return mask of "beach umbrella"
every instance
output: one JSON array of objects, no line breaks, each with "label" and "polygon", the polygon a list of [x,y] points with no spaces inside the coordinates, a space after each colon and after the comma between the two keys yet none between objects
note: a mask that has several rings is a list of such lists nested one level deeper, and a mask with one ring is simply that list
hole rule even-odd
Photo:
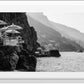
[{"label": "beach umbrella", "polygon": [[7,23],[5,21],[1,20],[0,21],[0,25],[7,25]]},{"label": "beach umbrella", "polygon": [[3,31],[8,29],[5,25],[4,27],[0,29],[0,30],[4,30]]},{"label": "beach umbrella", "polygon": [[13,25],[7,26],[6,26],[0,29],[2,31],[4,31],[10,29],[15,30],[19,30],[23,28],[17,25],[11,24]]},{"label": "beach umbrella", "polygon": [[15,30],[6,30],[5,33],[21,33]]},{"label": "beach umbrella", "polygon": [[16,25],[12,23],[12,25],[6,27],[5,29],[15,29],[19,30],[20,29],[24,29],[20,26]]}]

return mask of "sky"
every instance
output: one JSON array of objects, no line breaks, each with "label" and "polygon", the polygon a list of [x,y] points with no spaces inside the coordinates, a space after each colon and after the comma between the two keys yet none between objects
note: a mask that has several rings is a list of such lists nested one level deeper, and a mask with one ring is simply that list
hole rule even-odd
[{"label": "sky", "polygon": [[[60,23],[65,25],[76,29],[79,30],[79,31],[84,33],[84,13],[55,13],[57,14],[52,15],[54,16],[48,15],[49,20],[53,21],[57,23]],[[46,14],[45,13],[45,15],[46,15]]]},{"label": "sky", "polygon": [[0,4],[0,11],[12,11],[27,12],[43,12],[45,16],[47,16],[49,20],[53,21],[57,23],[63,24],[67,26],[72,27],[78,30],[79,30],[79,31],[84,33],[84,1],[29,1],[25,2],[27,1],[21,2],[17,1],[15,2],[11,1],[13,2],[7,2],[1,3],[0,1],[1,6]]}]

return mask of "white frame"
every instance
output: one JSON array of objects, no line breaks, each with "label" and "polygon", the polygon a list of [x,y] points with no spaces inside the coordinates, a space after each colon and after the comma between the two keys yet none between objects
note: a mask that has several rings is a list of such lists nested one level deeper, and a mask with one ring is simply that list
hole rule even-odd
[{"label": "white frame", "polygon": [[[76,80],[77,83],[78,80],[82,80],[84,83],[83,78],[84,80],[84,72],[0,72],[0,79],[4,82],[5,82],[10,79],[11,80],[17,80],[17,79],[21,81],[22,80],[31,80],[31,82],[33,82],[38,79],[39,80],[48,80],[47,82],[49,82],[49,80],[55,80],[59,80],[60,83],[62,80],[62,79],[66,80],[64,79],[68,80],[72,80],[70,79],[74,80],[72,79]],[[29,4],[27,3],[31,3],[28,5],[36,5],[37,1],[28,1],[30,2],[26,1],[0,1],[0,12],[9,12],[7,11],[11,12],[9,11],[13,12],[17,12],[15,11],[23,12],[21,11],[26,12],[27,12],[27,8],[20,8],[21,6],[25,6]],[[54,5],[56,4],[49,1],[41,2],[41,0],[39,5],[42,4],[47,5],[45,4],[52,5],[50,4]],[[83,3],[79,1],[74,1],[72,2],[71,2],[74,6],[75,2],[77,6],[77,4],[80,5],[78,4],[84,5],[84,1]],[[61,1],[57,3],[62,4],[65,3],[63,2],[65,1]],[[68,0],[68,4],[71,4],[69,2]],[[18,5],[14,7],[13,5]],[[50,3],[47,3],[48,2]],[[10,8],[11,7],[13,8]]]}]

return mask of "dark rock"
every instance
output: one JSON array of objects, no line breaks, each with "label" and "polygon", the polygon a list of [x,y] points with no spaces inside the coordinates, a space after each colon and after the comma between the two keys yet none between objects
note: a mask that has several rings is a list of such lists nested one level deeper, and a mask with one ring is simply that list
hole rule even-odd
[{"label": "dark rock", "polygon": [[8,46],[1,46],[0,49],[0,71],[12,71],[16,70],[23,71],[35,71],[36,69],[36,65],[37,61],[34,55],[31,55],[30,51],[28,51],[25,49],[21,49],[21,50],[19,53],[16,49],[16,47]]},{"label": "dark rock", "polygon": [[59,57],[61,56],[58,50],[50,50],[49,53],[50,56]]},{"label": "dark rock", "polygon": [[15,70],[18,59],[19,58],[17,54],[14,53],[14,47],[10,46],[0,46],[0,71],[11,71]]},{"label": "dark rock", "polygon": [[32,54],[24,49],[22,50],[20,50],[22,51],[18,53],[19,57],[19,61],[18,61],[16,69],[22,71],[35,71],[36,69],[36,65],[37,61],[35,57],[36,56],[30,55]]},{"label": "dark rock", "polygon": [[26,57],[26,61],[24,56],[21,56],[19,60],[17,65],[16,70],[23,71],[35,71],[36,69],[36,64],[37,62],[35,57],[34,56],[28,57]]},{"label": "dark rock", "polygon": [[[9,24],[10,26],[13,22],[15,25],[18,25],[22,27],[23,29],[24,30],[19,30],[21,34],[20,34],[23,38],[24,42],[23,47],[20,52],[18,51],[16,47],[8,46],[3,46],[1,42],[0,49],[0,71],[12,71],[16,69],[18,70],[25,71],[35,71],[36,67],[37,60],[36,59],[34,55],[34,51],[36,51],[38,46],[40,46],[38,42],[37,44],[37,34],[34,28],[29,26],[26,15],[26,13],[17,13],[13,12],[15,13],[0,13],[0,20],[2,20]],[[1,25],[0,27],[1,29]]]}]

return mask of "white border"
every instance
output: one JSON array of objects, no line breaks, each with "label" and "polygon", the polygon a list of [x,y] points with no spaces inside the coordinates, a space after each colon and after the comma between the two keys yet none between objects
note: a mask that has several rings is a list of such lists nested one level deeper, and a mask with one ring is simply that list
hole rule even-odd
[{"label": "white border", "polygon": [[[74,79],[84,79],[84,72],[0,72],[0,79],[7,79],[5,78],[10,79],[27,79],[25,78],[30,79],[71,79],[69,78]],[[37,1],[0,1],[0,12],[11,12],[9,11],[13,12],[17,12],[15,11],[20,12],[28,12],[27,8],[26,7],[28,5],[84,5],[84,2],[80,1],[82,2],[78,1],[72,1],[74,2],[70,1],[66,2],[68,1],[58,1],[55,3],[50,2],[52,1],[39,1],[41,2]],[[25,9],[24,7],[25,6]]]},{"label": "white border", "polygon": [[[17,12],[15,11],[20,12],[26,12],[24,11],[29,12],[28,9],[30,9],[26,7],[28,6],[32,6],[35,5],[33,6],[42,5],[47,5],[47,6],[51,5],[49,6],[54,5],[74,5],[72,6],[77,5],[84,5],[84,1],[0,1],[0,12],[4,11],[2,12],[9,12],[7,11],[11,12],[9,11],[13,12]],[[81,10],[78,11],[81,12]]]},{"label": "white border", "polygon": [[0,79],[7,79],[5,78],[10,79],[8,78],[13,79],[28,79],[26,78],[31,79],[67,79],[65,78],[70,79],[84,79],[84,73],[82,72],[0,72]]}]

